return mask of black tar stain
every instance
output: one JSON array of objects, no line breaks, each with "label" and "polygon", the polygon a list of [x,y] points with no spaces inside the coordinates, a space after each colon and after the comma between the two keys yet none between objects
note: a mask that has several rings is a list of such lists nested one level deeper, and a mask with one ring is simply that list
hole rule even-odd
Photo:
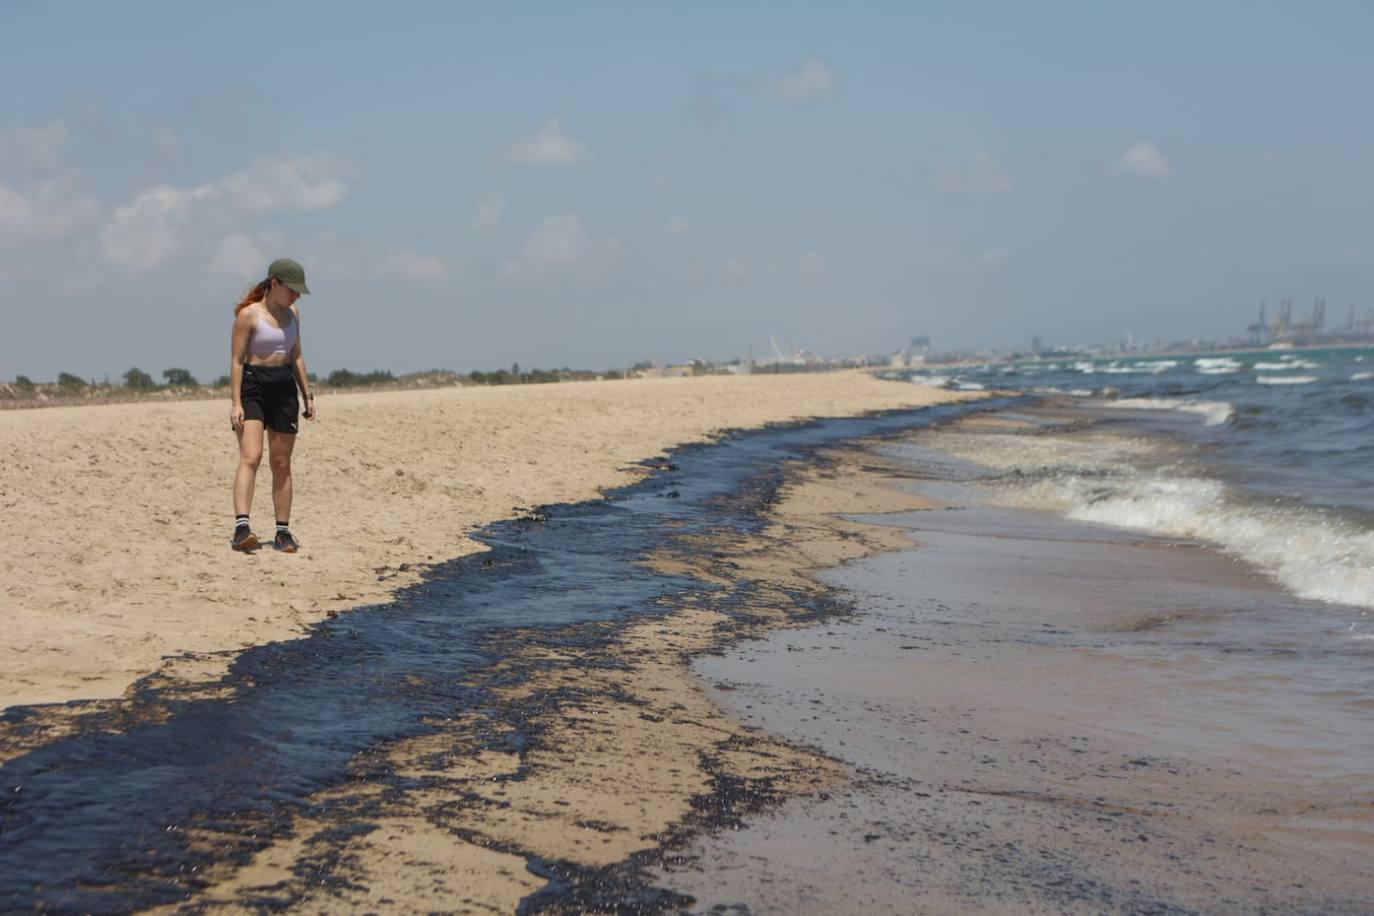
[{"label": "black tar stain", "polygon": [[[314,793],[364,778],[391,779],[396,792],[410,787],[386,771],[368,773],[367,752],[384,742],[431,732],[430,722],[480,708],[516,727],[492,742],[517,751],[532,738],[521,722],[534,712],[499,708],[473,678],[502,657],[502,634],[519,631],[525,639],[584,646],[608,642],[631,617],[664,612],[710,585],[689,576],[657,574],[639,561],[655,550],[722,533],[757,531],[784,478],[783,463],[848,440],[901,433],[975,411],[1007,406],[1005,399],[820,421],[725,435],[717,442],[678,448],[642,482],[613,491],[605,499],[525,509],[475,535],[490,552],[441,564],[388,604],[363,607],[314,625],[305,637],[244,650],[212,691],[182,689],[155,675],[141,680],[121,702],[75,704],[74,733],[0,764],[0,911],[119,912],[185,901],[209,884],[201,875],[209,866],[245,863],[303,815],[338,824],[348,835],[370,831],[368,803],[311,803]],[[527,858],[530,869],[550,883],[523,903],[522,912],[656,912],[679,909],[689,902],[642,880],[643,856],[606,870]],[[767,803],[772,789],[765,781],[743,784],[722,777],[676,834],[720,824]],[[13,707],[0,718],[7,734],[21,743],[43,727],[45,707]],[[264,910],[289,906],[300,891],[286,888],[246,901]],[[334,872],[327,859],[300,864],[326,885]]]}]

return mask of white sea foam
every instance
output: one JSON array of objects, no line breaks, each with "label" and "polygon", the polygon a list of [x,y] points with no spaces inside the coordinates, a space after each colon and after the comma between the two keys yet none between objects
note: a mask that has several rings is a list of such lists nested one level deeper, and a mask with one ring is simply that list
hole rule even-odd
[{"label": "white sea foam", "polygon": [[946,376],[912,376],[910,380],[913,384],[940,387],[948,387],[952,380]]},{"label": "white sea foam", "polygon": [[1286,357],[1282,357],[1279,362],[1256,362],[1253,367],[1256,371],[1284,371],[1296,369],[1315,369],[1320,368],[1320,364],[1309,361]]},{"label": "white sea foam", "polygon": [[1231,357],[1221,357],[1219,358],[1199,358],[1194,360],[1194,367],[1198,373],[1211,375],[1224,374],[1229,374],[1239,371],[1244,365]]},{"label": "white sea foam", "polygon": [[1314,382],[1318,380],[1316,376],[1257,376],[1255,380],[1260,384],[1273,385],[1289,385],[1306,384]]},{"label": "white sea foam", "polygon": [[1362,381],[1374,378],[1374,372],[1364,371],[1358,372],[1351,375],[1350,380],[1353,381]]},{"label": "white sea foam", "polygon": [[958,381],[955,386],[957,390],[966,391],[981,391],[986,389],[986,386],[980,383]]},{"label": "white sea foam", "polygon": [[1102,479],[1068,476],[1049,484],[1054,496],[1065,504],[1069,518],[1143,530],[1165,535],[1207,540],[1269,572],[1300,597],[1374,608],[1374,569],[1368,559],[1374,555],[1374,534],[1314,509],[1238,505],[1230,499],[1223,484],[1216,480],[1158,475],[1113,480],[1105,487]]},{"label": "white sea foam", "polygon": [[1102,402],[1102,406],[1117,408],[1179,411],[1198,414],[1203,417],[1205,426],[1220,426],[1228,422],[1235,414],[1234,407],[1230,403],[1219,401],[1193,401],[1178,399],[1148,398],[1128,398],[1115,401]]},{"label": "white sea foam", "polygon": [[1115,435],[1039,436],[984,436],[950,433],[932,435],[931,445],[996,469],[1021,472],[991,485],[1001,502],[1057,510],[1074,519],[1145,531],[1161,536],[1205,540],[1269,573],[1295,594],[1311,599],[1374,609],[1374,532],[1317,508],[1246,503],[1237,499],[1221,481],[1205,477],[1192,468],[1188,451],[1166,440]]}]

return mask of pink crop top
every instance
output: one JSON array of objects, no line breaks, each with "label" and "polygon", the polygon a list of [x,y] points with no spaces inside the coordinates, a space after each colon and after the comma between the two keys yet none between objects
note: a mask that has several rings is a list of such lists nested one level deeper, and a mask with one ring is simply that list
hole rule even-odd
[{"label": "pink crop top", "polygon": [[290,354],[294,348],[297,337],[297,323],[293,316],[289,324],[284,328],[277,328],[270,325],[259,314],[250,338],[248,349],[251,356],[259,358]]}]

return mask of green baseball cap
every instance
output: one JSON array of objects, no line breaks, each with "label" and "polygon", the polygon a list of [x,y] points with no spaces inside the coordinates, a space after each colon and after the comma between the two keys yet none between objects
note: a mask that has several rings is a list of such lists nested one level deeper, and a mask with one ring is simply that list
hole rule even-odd
[{"label": "green baseball cap", "polygon": [[310,291],[306,285],[304,269],[297,261],[291,259],[283,258],[272,262],[268,270],[268,277],[279,281],[297,293],[303,295],[309,295]]}]

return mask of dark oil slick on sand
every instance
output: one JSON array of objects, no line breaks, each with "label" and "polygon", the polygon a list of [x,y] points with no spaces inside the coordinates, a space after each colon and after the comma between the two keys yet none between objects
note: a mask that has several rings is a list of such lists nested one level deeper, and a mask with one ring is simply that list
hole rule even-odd
[{"label": "dark oil slick on sand", "polygon": [[[724,436],[716,443],[679,448],[644,481],[609,493],[604,500],[559,505],[489,526],[477,536],[491,551],[437,566],[422,584],[405,590],[390,604],[366,607],[314,626],[306,637],[243,651],[214,689],[189,696],[161,679],[145,678],[120,704],[93,704],[90,713],[73,716],[76,733],[37,747],[0,765],[0,908],[69,911],[124,911],[185,900],[205,883],[198,875],[211,864],[244,862],[286,830],[292,816],[310,809],[310,795],[344,781],[361,754],[380,742],[426,732],[425,721],[491,705],[471,678],[498,658],[503,631],[574,633],[569,639],[602,639],[631,616],[662,612],[706,584],[688,577],[656,574],[638,561],[650,551],[690,536],[754,529],[785,478],[784,463],[846,440],[892,435],[1000,404],[993,400],[776,427]],[[527,902],[527,909],[562,909],[580,882],[557,863],[533,863],[531,868],[553,880],[550,888]],[[41,729],[47,709],[15,707],[0,722],[16,741]],[[682,900],[640,888],[635,908],[648,912],[678,905]],[[368,830],[353,810],[338,814],[339,830]],[[492,740],[516,749],[528,736],[517,729]],[[281,907],[291,899],[256,900],[258,906]]]}]

